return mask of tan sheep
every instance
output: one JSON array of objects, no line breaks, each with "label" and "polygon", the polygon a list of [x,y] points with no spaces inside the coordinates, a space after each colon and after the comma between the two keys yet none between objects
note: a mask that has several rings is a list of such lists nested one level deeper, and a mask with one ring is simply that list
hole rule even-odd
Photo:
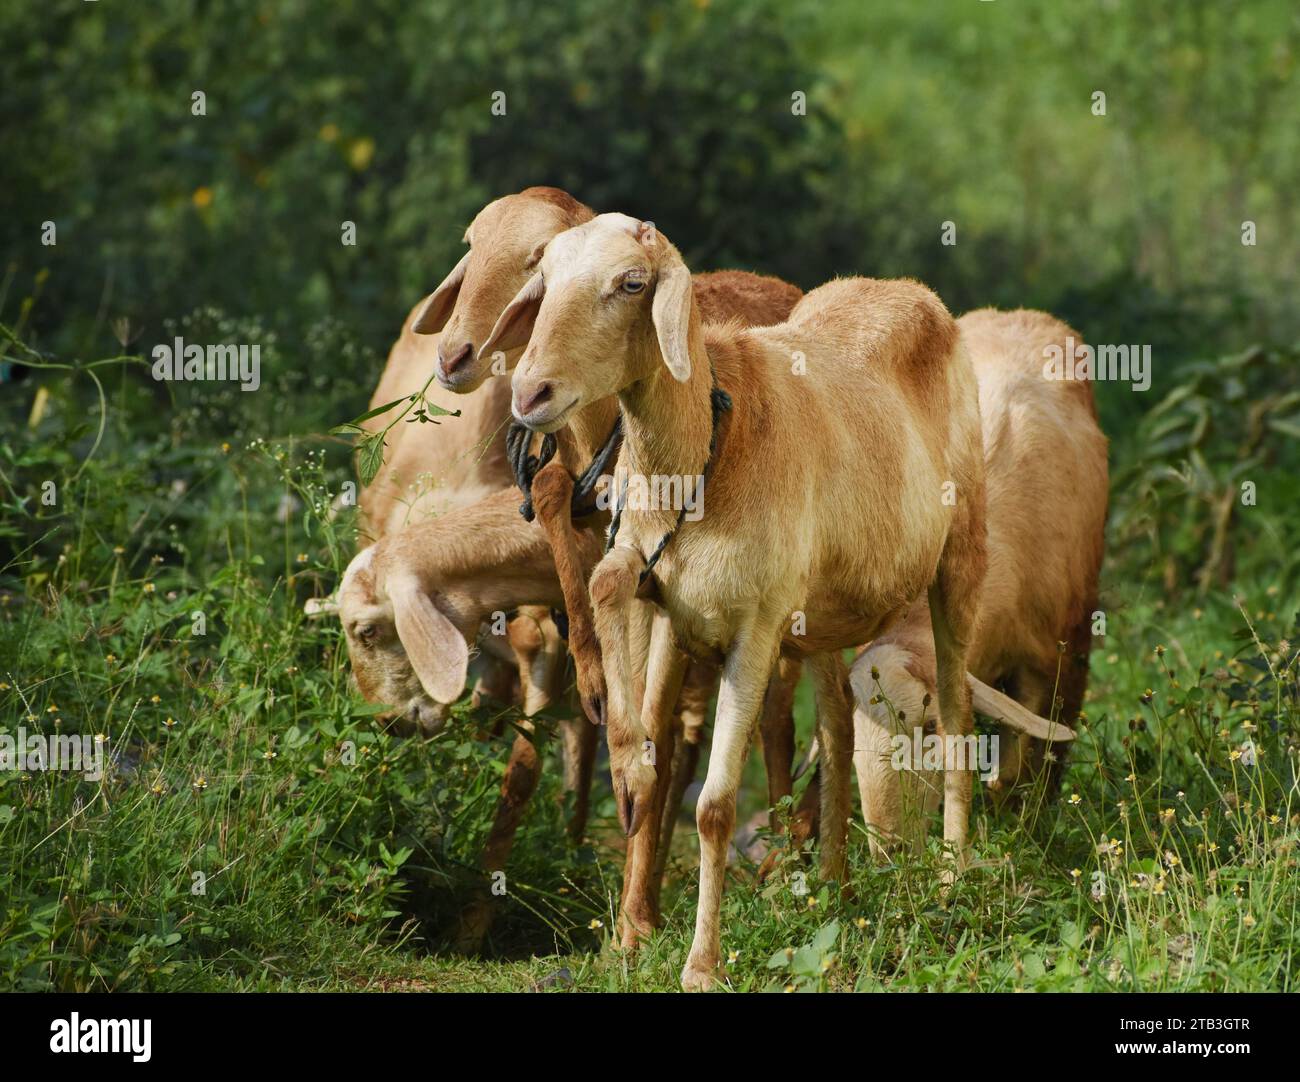
[{"label": "tan sheep", "polygon": [[[1099,427],[1090,382],[1044,378],[1045,349],[1083,339],[1065,324],[1042,312],[981,310],[964,315],[957,323],[969,350],[979,387],[987,491],[988,567],[968,657],[969,670],[987,684],[1002,686],[1029,711],[1072,726],[1083,700],[1107,504],[1107,442]],[[941,800],[940,774],[893,752],[915,747],[913,731],[932,732],[936,726],[934,646],[924,601],[917,601],[901,624],[876,639],[852,667],[855,700],[855,764],[873,852],[882,856],[894,838],[920,844],[925,815],[935,812]],[[999,739],[1001,758],[990,788],[1002,792],[1041,769],[1046,744],[1004,724]],[[1006,704],[980,692],[975,708],[999,718]],[[1052,736],[1067,739],[1071,731],[1058,725]]]},{"label": "tan sheep", "polygon": [[[642,586],[666,608],[677,646],[725,658],[708,771],[697,809],[701,846],[701,878],[695,937],[682,977],[684,988],[706,988],[717,977],[721,896],[743,758],[779,651],[808,657],[819,694],[819,740],[822,751],[822,871],[827,878],[841,877],[850,800],[851,721],[841,650],[882,634],[927,587],[938,651],[939,703],[946,733],[962,735],[972,728],[964,662],[984,570],[983,471],[975,380],[953,320],[936,296],[915,282],[843,279],[807,294],[784,323],[768,328],[704,327],[685,262],[661,233],[626,215],[612,213],[565,232],[548,244],[536,274],[500,318],[529,341],[513,379],[513,413],[534,431],[553,432],[593,402],[618,394],[625,431],[617,478],[698,477],[709,470],[703,518],[682,526],[673,509],[626,509],[615,546],[597,567],[590,583],[609,691],[609,746],[619,814],[632,834],[656,805],[656,770],[644,753],[665,735],[645,730],[627,649],[630,605]],[[966,843],[971,777],[963,770],[945,776],[945,837],[960,860]],[[732,395],[732,409],[723,411],[715,386]]]}]

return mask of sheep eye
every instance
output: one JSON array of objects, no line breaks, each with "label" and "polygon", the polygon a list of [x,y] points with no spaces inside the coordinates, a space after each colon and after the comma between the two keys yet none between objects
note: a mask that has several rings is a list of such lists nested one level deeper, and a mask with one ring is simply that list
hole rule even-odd
[{"label": "sheep eye", "polygon": [[645,286],[645,280],[638,278],[627,278],[622,283],[621,287],[624,293],[635,295],[641,292]]},{"label": "sheep eye", "polygon": [[363,642],[368,644],[374,639],[376,632],[376,627],[373,625],[364,625],[356,628],[355,633],[358,638]]}]

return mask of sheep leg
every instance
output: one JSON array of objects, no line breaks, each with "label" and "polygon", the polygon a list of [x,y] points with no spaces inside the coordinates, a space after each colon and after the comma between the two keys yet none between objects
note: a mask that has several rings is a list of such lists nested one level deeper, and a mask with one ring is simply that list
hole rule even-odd
[{"label": "sheep leg", "polygon": [[635,683],[630,651],[629,622],[645,559],[638,551],[622,546],[617,546],[601,559],[592,575],[590,587],[595,619],[609,676],[608,724],[606,730],[612,784],[620,823],[629,839],[636,834],[656,803],[656,768],[645,759],[644,749],[650,738],[642,723],[639,701],[634,693]]},{"label": "sheep leg", "polygon": [[958,872],[965,866],[972,790],[971,756],[960,762],[953,755],[973,731],[973,718],[966,676],[966,652],[972,636],[975,609],[973,591],[961,588],[964,582],[954,583],[941,566],[940,575],[929,589],[929,604],[936,651],[936,671],[940,727],[945,745],[943,831]]},{"label": "sheep leg", "polygon": [[[483,851],[482,865],[490,880],[497,879],[495,873],[503,872],[525,809],[537,786],[541,771],[541,751],[531,722],[521,721],[519,725],[527,731],[518,735],[513,743],[493,824]],[[478,950],[490,926],[493,915],[494,896],[484,887],[462,912],[455,935],[455,948],[462,953],[472,953]]]},{"label": "sheep leg", "polygon": [[559,460],[552,460],[536,474],[532,485],[533,507],[553,552],[569,623],[569,649],[575,661],[579,697],[585,712],[594,724],[604,724],[607,698],[599,641],[596,634],[591,603],[586,587],[583,566],[571,517],[572,479]]},{"label": "sheep leg", "polygon": [[795,741],[794,737],[793,702],[795,691],[801,672],[801,661],[782,657],[773,671],[764,700],[760,724],[764,762],[769,794],[769,804],[772,810],[770,824],[773,831],[779,831],[781,827],[777,805],[794,791],[792,773]]},{"label": "sheep leg", "polygon": [[700,743],[710,701],[716,690],[719,672],[713,664],[693,662],[689,665],[678,703],[671,780],[661,816],[652,881],[652,894],[655,908],[658,913],[661,890],[676,824],[687,788],[695,778],[700,755]]},{"label": "sheep leg", "polygon": [[519,608],[517,617],[507,623],[506,632],[508,641],[518,666],[523,710],[525,715],[531,717],[559,699],[562,693],[561,681],[564,665],[564,644],[549,616],[548,610],[538,606],[527,606]]},{"label": "sheep leg", "polygon": [[717,977],[720,958],[720,916],[727,857],[736,819],[736,797],[749,740],[755,727],[780,643],[781,621],[747,621],[734,638],[724,666],[706,778],[696,810],[701,852],[700,882],[694,939],[680,980],[685,991],[710,988]]},{"label": "sheep leg", "polygon": [[853,730],[852,717],[846,693],[847,671],[840,652],[832,651],[813,656],[810,661],[817,697],[818,730],[820,749],[820,874],[823,879],[841,880],[844,876],[848,821],[851,813],[851,767],[853,747]]},{"label": "sheep leg", "polygon": [[579,717],[560,721],[563,743],[565,792],[573,794],[573,805],[566,831],[570,841],[574,845],[581,843],[585,834],[589,813],[590,795],[599,734],[599,730],[586,719]]},{"label": "sheep leg", "polygon": [[658,919],[653,881],[659,825],[671,786],[674,735],[673,712],[681,690],[687,666],[687,658],[674,644],[670,622],[665,614],[655,614],[642,715],[647,725],[649,744],[644,750],[656,772],[655,801],[650,810],[650,821],[629,842],[621,912],[621,946],[631,950],[651,932]]}]

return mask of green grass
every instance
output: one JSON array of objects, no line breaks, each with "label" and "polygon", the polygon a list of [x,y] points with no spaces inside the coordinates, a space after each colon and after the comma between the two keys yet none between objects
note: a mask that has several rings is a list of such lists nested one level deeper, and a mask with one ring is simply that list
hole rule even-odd
[{"label": "green grass", "polygon": [[[455,957],[446,941],[458,911],[485,886],[477,865],[513,732],[511,712],[463,709],[436,738],[404,739],[377,731],[373,712],[351,688],[338,624],[302,620],[303,599],[329,590],[350,553],[350,522],[324,513],[350,468],[344,448],[328,441],[216,441],[193,414],[153,438],[116,419],[90,459],[96,422],[58,388],[49,417],[0,444],[7,558],[0,559],[0,732],[103,734],[116,762],[102,781],[40,771],[0,770],[0,987],[35,989],[675,989],[694,921],[696,837],[687,817],[677,832],[665,900],[665,927],[633,958],[609,946],[623,856],[607,782],[598,782],[590,843],[566,846],[556,743],[521,829],[484,958]],[[734,864],[725,900],[723,946],[733,989],[1295,990],[1297,922],[1297,607],[1293,553],[1254,549],[1242,529],[1232,587],[1176,591],[1121,551],[1108,567],[1103,599],[1108,635],[1097,640],[1087,715],[1057,802],[1031,792],[1020,815],[978,799],[972,828],[979,865],[945,892],[938,846],[889,866],[872,865],[861,828],[852,833],[848,884],[820,883],[809,855],[791,855],[765,885],[743,857]],[[750,761],[741,817],[765,806],[761,769]],[[124,381],[109,409],[127,409],[134,390]],[[39,500],[45,479],[57,480],[55,504]],[[799,696],[799,728],[809,730],[808,695]]]}]

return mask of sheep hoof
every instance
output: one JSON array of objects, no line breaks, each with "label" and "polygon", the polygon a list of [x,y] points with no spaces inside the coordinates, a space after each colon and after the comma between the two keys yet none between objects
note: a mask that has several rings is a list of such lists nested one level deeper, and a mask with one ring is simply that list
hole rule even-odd
[{"label": "sheep hoof", "polygon": [[714,990],[720,982],[720,976],[717,971],[717,966],[700,964],[689,960],[681,975],[681,988],[687,992],[704,992]]},{"label": "sheep hoof", "polygon": [[601,726],[606,725],[605,701],[603,696],[599,694],[581,697],[581,705],[589,721],[594,725]]}]

